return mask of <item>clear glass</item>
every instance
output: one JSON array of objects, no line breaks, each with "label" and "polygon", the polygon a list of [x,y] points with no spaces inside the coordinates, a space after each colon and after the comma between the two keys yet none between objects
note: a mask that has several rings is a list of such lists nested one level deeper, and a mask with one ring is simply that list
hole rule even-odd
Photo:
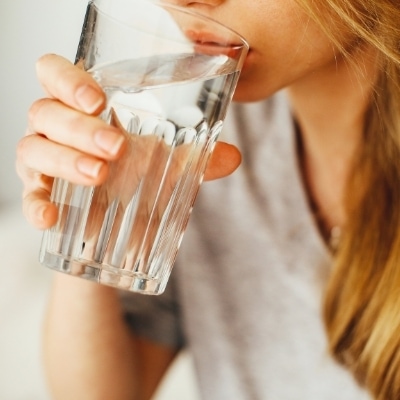
[{"label": "clear glass", "polygon": [[39,260],[45,265],[59,271],[123,289],[149,294],[159,294],[164,291],[192,209],[209,158],[222,127],[248,47],[244,39],[234,32],[212,20],[172,5],[144,0],[96,0],[89,2],[77,54],[76,62],[93,75],[107,94],[107,107],[100,117],[113,125],[121,128],[128,140],[128,146],[122,157],[111,164],[107,181],[99,187],[80,186],[56,178],[51,199],[59,208],[59,217],[56,225],[44,233]]}]

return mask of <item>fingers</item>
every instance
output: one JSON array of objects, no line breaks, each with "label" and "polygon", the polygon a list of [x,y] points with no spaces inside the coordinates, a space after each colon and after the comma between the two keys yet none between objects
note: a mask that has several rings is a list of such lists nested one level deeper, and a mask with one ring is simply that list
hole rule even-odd
[{"label": "fingers", "polygon": [[106,161],[85,154],[50,141],[42,136],[33,134],[25,137],[18,143],[16,169],[24,185],[23,198],[23,211],[27,221],[40,229],[48,228],[56,222],[57,214],[56,206],[50,202],[50,196],[53,179],[52,177],[62,177],[78,184],[89,185],[98,184],[104,180],[107,174],[108,168]]},{"label": "fingers", "polygon": [[213,152],[207,165],[207,169],[205,173],[204,180],[213,180],[217,179],[222,178],[231,174],[237,169],[241,162],[241,154],[239,150],[234,146],[230,144],[223,142],[217,142]]},{"label": "fingers", "polygon": [[49,140],[95,156],[104,158],[109,160],[114,159],[119,155],[126,139],[120,130],[107,124],[99,118],[94,116],[89,116],[79,111],[67,107],[59,101],[50,99],[42,99],[37,101],[31,106],[28,117],[29,129],[32,132],[37,132],[46,136]]},{"label": "fingers", "polygon": [[58,213],[56,205],[49,201],[50,195],[48,191],[43,189],[38,189],[29,193],[24,197],[23,202],[23,213],[28,222],[35,226],[39,229],[46,229],[50,227],[56,223],[57,219]]},{"label": "fingers", "polygon": [[[51,226],[56,222],[57,216],[57,209],[55,205],[50,202],[50,195],[53,179],[32,170],[26,174],[31,176],[25,176],[23,180],[24,181],[23,204],[23,212],[28,221],[29,222],[40,229],[45,229]],[[17,167],[17,171],[21,176],[20,172]]]},{"label": "fingers", "polygon": [[50,203],[50,194],[53,177],[59,177],[77,184],[88,185],[97,185],[105,180],[108,170],[108,161],[116,159],[122,153],[125,143],[125,138],[122,132],[96,117],[105,107],[105,96],[102,90],[91,76],[62,57],[54,55],[45,55],[37,61],[37,73],[39,80],[49,97],[34,102],[29,111],[27,134],[20,141],[17,147],[17,156],[16,169],[24,185],[23,211],[28,221],[40,228],[47,228],[56,222],[56,207]]},{"label": "fingers", "polygon": [[42,136],[34,134],[35,135],[29,135],[21,139],[17,147],[17,173],[21,178],[25,186],[25,190],[32,190],[38,186],[37,175],[47,175],[53,177],[60,177],[75,183],[85,185],[96,185],[100,183],[104,180],[107,173],[107,161],[88,154],[83,153],[75,149],[53,142]]},{"label": "fingers", "polygon": [[37,75],[42,86],[49,96],[57,99],[74,109],[82,111],[89,114],[98,114],[103,108],[105,104],[105,95],[94,79],[86,72],[78,68],[64,58],[53,54],[49,54],[41,57],[36,64]]}]

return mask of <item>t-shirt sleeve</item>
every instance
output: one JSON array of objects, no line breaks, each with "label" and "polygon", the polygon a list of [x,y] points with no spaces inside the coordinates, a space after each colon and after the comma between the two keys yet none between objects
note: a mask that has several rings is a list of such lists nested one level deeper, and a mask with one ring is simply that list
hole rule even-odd
[{"label": "t-shirt sleeve", "polygon": [[174,271],[173,271],[163,295],[146,295],[125,291],[120,291],[120,296],[125,316],[125,320],[129,327],[135,334],[160,344],[166,345],[175,348],[180,348],[184,346],[184,341],[178,301],[177,286],[174,277]]}]

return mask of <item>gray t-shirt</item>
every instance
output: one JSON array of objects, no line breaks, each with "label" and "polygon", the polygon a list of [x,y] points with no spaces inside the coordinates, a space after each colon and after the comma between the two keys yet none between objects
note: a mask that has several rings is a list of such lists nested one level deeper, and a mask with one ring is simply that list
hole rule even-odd
[{"label": "gray t-shirt", "polygon": [[362,400],[371,398],[356,383],[350,373],[337,364],[327,353],[327,343],[321,316],[323,290],[330,270],[331,256],[318,230],[309,207],[298,166],[294,129],[290,110],[283,92],[268,100],[257,103],[232,105],[223,132],[224,140],[236,144],[242,152],[244,162],[232,176],[217,181],[203,183],[166,292],[158,297],[123,293],[123,300],[128,313],[128,321],[137,333],[159,342],[173,346],[188,346],[193,356],[201,393],[204,400],[338,400]]}]

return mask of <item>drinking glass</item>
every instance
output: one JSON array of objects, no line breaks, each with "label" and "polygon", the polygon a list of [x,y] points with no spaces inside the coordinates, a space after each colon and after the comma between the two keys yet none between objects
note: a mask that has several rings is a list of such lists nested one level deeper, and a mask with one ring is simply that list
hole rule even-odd
[{"label": "drinking glass", "polygon": [[65,273],[119,288],[146,294],[159,294],[164,291],[210,156],[222,127],[248,48],[246,41],[236,33],[213,20],[171,4],[146,0],[92,0],[88,4],[75,62],[89,72],[102,87],[107,97],[107,107],[99,117],[122,130],[127,139],[128,145],[122,156],[109,164],[109,175],[104,184],[94,187],[76,185],[62,179],[55,179],[51,200],[57,205],[59,212],[57,224],[44,232],[39,260],[46,266]]}]

